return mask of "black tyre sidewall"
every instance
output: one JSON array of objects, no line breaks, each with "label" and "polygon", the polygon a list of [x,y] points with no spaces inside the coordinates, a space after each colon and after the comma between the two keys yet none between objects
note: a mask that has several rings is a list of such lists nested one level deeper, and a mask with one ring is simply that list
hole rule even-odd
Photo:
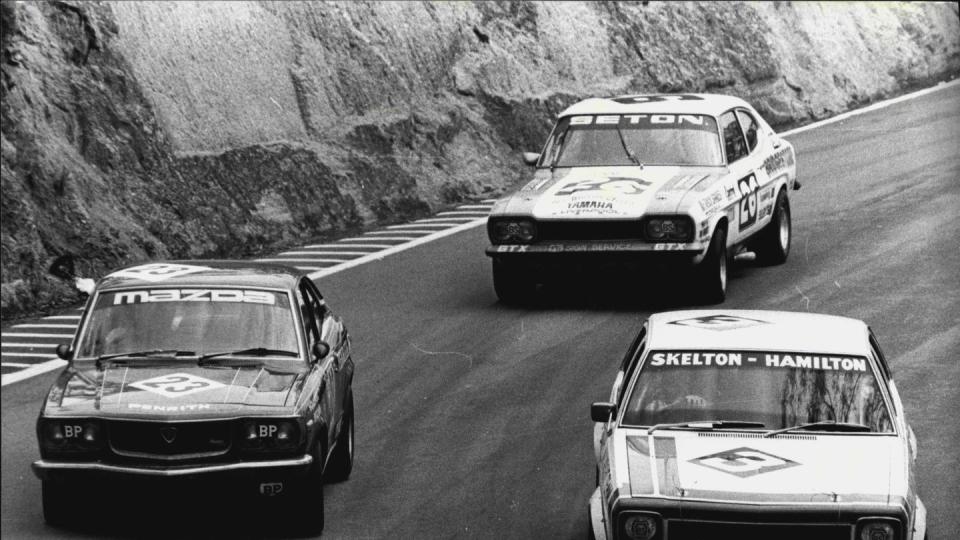
[{"label": "black tyre sidewall", "polygon": [[354,437],[355,422],[353,397],[352,392],[348,396],[345,404],[344,419],[334,452],[329,464],[329,470],[325,472],[325,478],[328,483],[342,482],[348,479],[352,470],[354,458],[354,445],[348,440]]},{"label": "black tyre sidewall", "polygon": [[495,258],[492,263],[494,289],[500,301],[506,304],[521,304],[527,302],[531,299],[535,289],[535,285],[522,265],[511,263]]},{"label": "black tyre sidewall", "polygon": [[[714,304],[724,302],[726,295],[726,289],[719,275],[719,267],[721,260],[727,263],[726,240],[726,229],[722,226],[718,226],[714,233],[706,256],[697,267],[696,276],[699,286],[700,300],[706,303]],[[729,282],[729,266],[728,264],[726,281]]]},{"label": "black tyre sidewall", "polygon": [[[770,265],[781,264],[787,260],[792,242],[792,221],[789,200],[782,189],[778,194],[773,211],[771,221],[760,234],[756,245],[757,257],[761,263]],[[781,222],[781,207],[783,207],[789,230],[787,245],[781,247],[779,233]]]}]

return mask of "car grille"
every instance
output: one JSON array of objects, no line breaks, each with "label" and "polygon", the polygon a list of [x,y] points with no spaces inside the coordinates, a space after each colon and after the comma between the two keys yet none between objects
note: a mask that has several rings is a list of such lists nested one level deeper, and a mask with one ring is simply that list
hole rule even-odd
[{"label": "car grille", "polygon": [[164,460],[187,459],[220,455],[229,451],[231,444],[231,423],[226,421],[192,422],[141,422],[113,421],[108,425],[110,447],[117,455]]},{"label": "car grille", "polygon": [[764,540],[768,539],[785,540],[807,540],[813,538],[820,540],[849,540],[853,533],[850,524],[753,524],[682,520],[667,520],[666,540],[693,540],[707,538],[736,538],[746,540]]},{"label": "car grille", "polygon": [[643,241],[642,227],[640,221],[593,221],[580,220],[576,221],[537,221],[537,241],[582,240],[634,240]]}]

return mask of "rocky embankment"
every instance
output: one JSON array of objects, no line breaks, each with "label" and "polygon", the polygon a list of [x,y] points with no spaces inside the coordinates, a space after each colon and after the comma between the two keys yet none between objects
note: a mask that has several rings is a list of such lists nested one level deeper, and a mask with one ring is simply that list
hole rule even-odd
[{"label": "rocky embankment", "polygon": [[72,256],[80,273],[93,277],[116,265],[158,258],[239,257],[378,224],[417,217],[458,201],[500,195],[523,178],[518,152],[539,149],[557,112],[582,96],[671,91],[732,93],[750,100],[773,123],[780,126],[820,118],[914,86],[952,77],[960,70],[960,25],[956,3],[676,3],[378,2],[374,3],[208,2],[11,2],[2,0],[2,317],[7,318],[77,300],[71,286],[47,273],[53,259]]}]

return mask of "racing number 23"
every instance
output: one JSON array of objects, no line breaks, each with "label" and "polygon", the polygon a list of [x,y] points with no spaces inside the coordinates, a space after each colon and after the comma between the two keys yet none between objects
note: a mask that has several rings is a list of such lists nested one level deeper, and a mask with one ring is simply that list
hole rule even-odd
[{"label": "racing number 23", "polygon": [[175,393],[184,392],[210,386],[209,382],[193,379],[189,377],[177,375],[172,375],[154,380],[140,383],[144,386],[148,386],[157,389],[161,389],[166,392]]},{"label": "racing number 23", "polygon": [[738,181],[739,190],[741,194],[740,207],[739,228],[742,230],[752,226],[757,220],[758,207],[757,194],[759,185],[754,174],[751,175]]}]

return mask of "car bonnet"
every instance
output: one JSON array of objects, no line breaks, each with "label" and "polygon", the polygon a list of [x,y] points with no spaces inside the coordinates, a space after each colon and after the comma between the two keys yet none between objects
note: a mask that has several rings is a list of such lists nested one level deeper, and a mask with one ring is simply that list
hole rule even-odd
[{"label": "car bonnet", "polygon": [[548,169],[538,170],[534,178],[504,204],[494,208],[494,213],[531,215],[538,219],[567,219],[590,218],[625,219],[638,218],[647,213],[675,213],[683,196],[690,191],[706,190],[715,184],[724,169],[705,167],[647,166],[642,168],[634,166],[613,167],[582,167],[558,169],[551,173]]},{"label": "car bonnet", "polygon": [[901,494],[905,459],[902,442],[895,436],[856,434],[818,434],[808,433],[786,434],[764,439],[761,434],[726,432],[693,432],[687,431],[657,432],[651,437],[643,430],[629,430],[620,441],[624,446],[630,489],[632,496],[657,496],[737,502],[826,503],[868,503],[889,504],[892,495]]}]

